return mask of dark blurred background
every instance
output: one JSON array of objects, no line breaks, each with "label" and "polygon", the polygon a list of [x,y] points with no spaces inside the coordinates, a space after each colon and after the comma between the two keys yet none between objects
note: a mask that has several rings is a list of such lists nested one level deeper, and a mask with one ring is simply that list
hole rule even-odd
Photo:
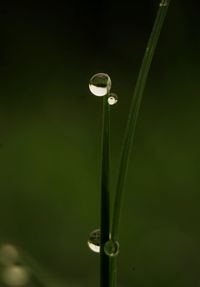
[{"label": "dark blurred background", "polygon": [[[111,125],[112,197],[115,185],[119,161],[120,149],[125,125],[136,78],[144,51],[155,17],[159,1],[104,1],[53,1],[47,4],[42,1],[19,1],[1,0],[0,6],[0,243],[13,245],[20,249],[24,261],[41,283],[47,286],[86,287],[99,286],[99,257],[88,249],[87,242],[88,234],[99,226],[101,133],[102,99],[94,96],[89,92],[88,85],[90,77],[97,72],[107,72],[112,80],[112,91],[118,93],[119,101],[111,110]],[[145,286],[164,287],[179,287],[200,286],[199,270],[200,262],[200,232],[199,228],[200,210],[200,182],[199,178],[200,166],[200,138],[199,131],[200,117],[199,50],[200,46],[199,31],[199,13],[197,1],[172,1],[155,55],[145,91],[137,127],[135,141],[128,174],[121,226],[118,287]]]}]

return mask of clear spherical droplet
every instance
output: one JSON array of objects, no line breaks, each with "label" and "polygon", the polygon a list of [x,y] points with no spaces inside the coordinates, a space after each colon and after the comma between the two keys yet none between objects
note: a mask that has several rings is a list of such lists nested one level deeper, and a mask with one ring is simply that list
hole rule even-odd
[{"label": "clear spherical droplet", "polygon": [[111,86],[111,81],[110,76],[104,73],[99,73],[94,75],[93,75],[91,79],[90,80],[89,84],[89,88],[92,94],[96,95],[97,96],[104,96],[110,92]]},{"label": "clear spherical droplet", "polygon": [[104,250],[105,254],[109,256],[110,257],[116,257],[114,256],[118,255],[119,251],[119,243],[117,241],[109,240],[105,243],[104,248]]},{"label": "clear spherical droplet", "polygon": [[16,265],[12,265],[5,268],[2,273],[2,281],[7,285],[11,287],[20,287],[26,285],[29,281],[29,273],[26,268],[25,268],[21,266]]},{"label": "clear spherical droplet", "polygon": [[7,243],[8,244],[3,244],[0,248],[0,263],[3,265],[8,266],[6,265],[11,265],[15,263],[19,260],[19,255],[18,251],[14,245]]},{"label": "clear spherical droplet", "polygon": [[88,241],[88,245],[90,249],[91,250],[96,253],[100,253],[100,229],[95,229],[97,230],[94,230],[90,233]]},{"label": "clear spherical droplet", "polygon": [[114,93],[110,93],[108,96],[108,101],[109,105],[113,105],[117,103],[118,102],[118,98],[116,94]]}]

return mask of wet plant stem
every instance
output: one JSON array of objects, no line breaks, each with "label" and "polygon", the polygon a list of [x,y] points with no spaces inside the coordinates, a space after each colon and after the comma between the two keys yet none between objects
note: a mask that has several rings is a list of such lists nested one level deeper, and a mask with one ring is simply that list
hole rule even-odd
[{"label": "wet plant stem", "polygon": [[110,107],[107,101],[107,96],[104,96],[103,101],[103,117],[102,140],[102,156],[101,179],[101,212],[100,216],[101,216],[100,230],[101,234],[100,239],[100,287],[110,287],[110,278],[109,257],[104,253],[104,249],[103,249],[105,242],[109,240],[110,224],[110,194],[109,190],[110,162],[110,157],[109,159],[110,151]]}]

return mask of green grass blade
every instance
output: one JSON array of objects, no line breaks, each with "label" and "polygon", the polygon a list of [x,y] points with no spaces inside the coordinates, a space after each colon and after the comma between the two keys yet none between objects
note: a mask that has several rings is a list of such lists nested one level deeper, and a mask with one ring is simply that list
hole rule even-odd
[{"label": "green grass blade", "polygon": [[110,277],[109,278],[110,273],[109,268],[109,258],[104,252],[103,247],[105,242],[109,240],[110,226],[110,196],[109,192],[110,160],[109,158],[110,152],[109,148],[110,144],[110,107],[107,101],[107,96],[104,96],[103,103],[103,121],[102,144],[102,159],[101,182],[101,223],[100,228],[101,232],[100,249],[100,287],[109,287]]},{"label": "green grass blade", "polygon": [[[118,178],[116,189],[115,200],[114,204],[112,221],[111,232],[111,239],[118,242],[119,234],[120,218],[123,200],[124,187],[127,173],[131,150],[133,142],[137,120],[141,103],[142,97],[147,79],[151,64],[157,44],[159,37],[167,12],[169,5],[171,0],[161,0],[150,37],[148,42],[140,69],[135,88],[131,105],[128,119],[123,142],[120,162]],[[110,287],[116,287],[117,263],[117,257],[111,259],[110,266]]]},{"label": "green grass blade", "polygon": [[136,123],[138,116],[143,93],[145,86],[150,67],[157,44],[159,37],[170,2],[170,0],[161,0],[156,17],[150,37],[146,48],[142,63],[137,80],[130,109],[129,116],[127,123],[122,149],[119,171],[113,212],[112,223],[112,229],[111,236],[113,240],[118,240],[119,234],[120,214],[121,214],[123,194],[126,177],[130,155],[131,150],[135,131]]}]

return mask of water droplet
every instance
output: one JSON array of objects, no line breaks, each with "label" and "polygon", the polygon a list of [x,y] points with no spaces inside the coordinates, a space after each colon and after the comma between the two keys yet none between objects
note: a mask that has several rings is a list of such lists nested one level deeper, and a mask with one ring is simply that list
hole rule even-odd
[{"label": "water droplet", "polygon": [[110,76],[104,73],[99,73],[94,75],[93,75],[91,79],[90,80],[89,84],[89,88],[92,94],[96,95],[97,96],[104,96],[110,92],[111,86],[111,81]]},{"label": "water droplet", "polygon": [[11,244],[3,244],[0,249],[0,263],[3,265],[8,266],[6,265],[11,265],[15,263],[19,260],[19,255],[18,251],[15,246],[14,246]]},{"label": "water droplet", "polygon": [[108,96],[108,101],[109,105],[113,105],[117,103],[118,102],[118,98],[116,94],[114,93],[110,93]]},{"label": "water droplet", "polygon": [[29,273],[26,268],[25,268],[21,266],[16,265],[12,265],[5,268],[2,273],[2,281],[7,285],[11,287],[20,287],[26,285],[29,281]]},{"label": "water droplet", "polygon": [[95,229],[97,230],[94,230],[90,233],[88,241],[88,245],[90,249],[91,250],[96,253],[100,253],[100,229]]},{"label": "water droplet", "polygon": [[118,255],[119,251],[119,243],[117,241],[109,240],[105,243],[104,247],[104,251],[106,254],[107,255],[110,257],[114,257]]}]

